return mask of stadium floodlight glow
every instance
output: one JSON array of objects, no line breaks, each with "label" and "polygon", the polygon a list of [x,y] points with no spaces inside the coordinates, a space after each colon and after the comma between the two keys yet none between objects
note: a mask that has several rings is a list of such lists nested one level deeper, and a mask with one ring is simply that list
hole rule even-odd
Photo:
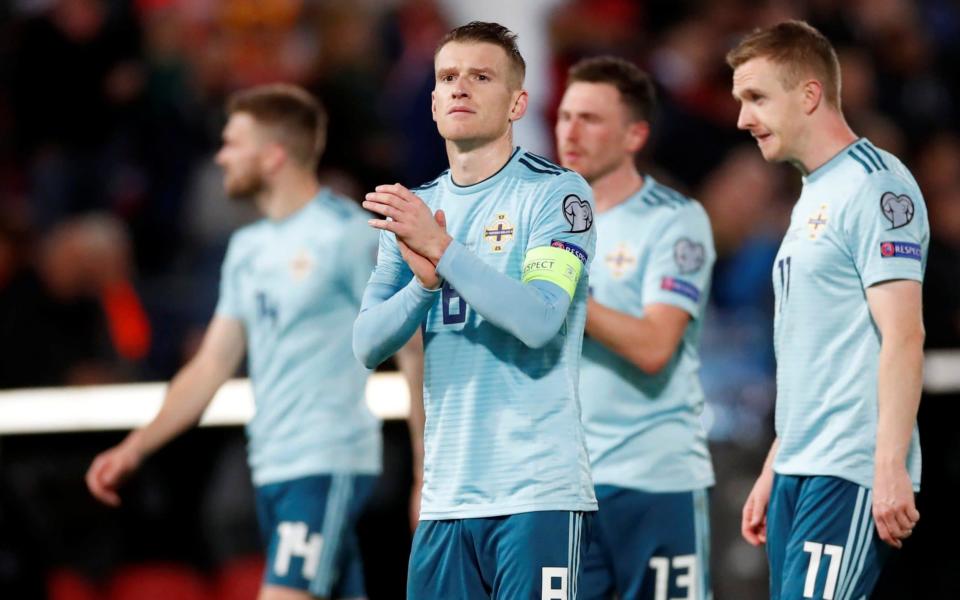
[{"label": "stadium floodlight glow", "polygon": [[[156,414],[161,405],[167,383],[138,383],[95,386],[20,389],[0,392],[0,435],[111,430],[125,430],[144,425]],[[233,379],[222,386],[201,419],[200,426],[234,426],[246,424],[255,412],[252,390],[248,379]],[[366,389],[366,400],[372,412],[383,420],[407,418],[409,410],[409,391],[401,373],[377,373],[369,378]]]}]

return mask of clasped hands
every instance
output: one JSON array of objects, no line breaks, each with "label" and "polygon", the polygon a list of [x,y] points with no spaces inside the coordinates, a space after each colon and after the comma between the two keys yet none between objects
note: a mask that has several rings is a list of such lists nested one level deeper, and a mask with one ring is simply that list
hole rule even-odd
[{"label": "clasped hands", "polygon": [[377,186],[374,192],[367,193],[362,206],[370,211],[383,215],[387,219],[371,219],[367,222],[374,228],[393,232],[397,238],[398,246],[402,256],[422,286],[428,289],[436,289],[440,284],[440,277],[436,271],[436,266],[452,239],[446,230],[446,220],[443,211],[439,210],[434,214],[422,200],[405,187],[399,184]]}]

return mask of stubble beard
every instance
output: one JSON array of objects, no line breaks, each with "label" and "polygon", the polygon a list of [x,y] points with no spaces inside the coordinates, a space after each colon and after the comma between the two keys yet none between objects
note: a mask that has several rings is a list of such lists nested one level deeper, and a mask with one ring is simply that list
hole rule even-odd
[{"label": "stubble beard", "polygon": [[247,173],[245,176],[237,178],[232,181],[227,178],[224,182],[224,189],[227,196],[232,200],[239,201],[252,200],[264,190],[265,184],[263,177],[258,173]]}]

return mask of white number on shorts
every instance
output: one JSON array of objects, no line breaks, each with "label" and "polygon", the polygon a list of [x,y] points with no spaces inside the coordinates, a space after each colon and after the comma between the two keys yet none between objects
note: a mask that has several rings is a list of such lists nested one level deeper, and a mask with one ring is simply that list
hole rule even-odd
[{"label": "white number on shorts", "polygon": [[280,538],[274,564],[274,572],[281,577],[286,576],[289,570],[290,562],[293,557],[299,557],[303,558],[302,575],[306,579],[311,581],[318,568],[322,546],[322,539],[320,533],[309,534],[308,525],[303,522],[281,522],[277,527]]},{"label": "white number on shorts", "polygon": [[[542,592],[542,600],[568,600],[567,590],[568,584],[568,569],[557,567],[544,567],[542,570],[542,582],[541,586]],[[553,587],[553,579],[559,579],[559,587]]]},{"label": "white number on shorts", "polygon": [[671,565],[674,570],[683,568],[684,572],[675,574],[675,585],[679,588],[684,588],[686,592],[685,596],[669,599],[670,600],[693,600],[699,598],[697,587],[698,575],[697,558],[695,554],[674,556],[672,560],[668,557],[652,557],[649,562],[649,566],[656,571],[655,582],[655,600],[668,600],[668,596]]},{"label": "white number on shorts", "polygon": [[836,545],[826,545],[814,542],[804,541],[803,550],[811,554],[804,587],[803,598],[814,598],[815,586],[822,556],[826,554],[830,557],[830,561],[823,596],[824,600],[833,600],[844,548]]}]

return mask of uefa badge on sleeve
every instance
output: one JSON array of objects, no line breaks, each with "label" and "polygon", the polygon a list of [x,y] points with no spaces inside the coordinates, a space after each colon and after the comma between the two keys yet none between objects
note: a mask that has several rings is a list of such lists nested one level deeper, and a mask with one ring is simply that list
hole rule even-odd
[{"label": "uefa badge on sleeve", "polygon": [[915,211],[915,207],[913,202],[910,197],[905,194],[898,195],[892,192],[885,192],[881,198],[881,209],[885,218],[892,224],[891,229],[896,229],[908,225],[913,219]]}]

